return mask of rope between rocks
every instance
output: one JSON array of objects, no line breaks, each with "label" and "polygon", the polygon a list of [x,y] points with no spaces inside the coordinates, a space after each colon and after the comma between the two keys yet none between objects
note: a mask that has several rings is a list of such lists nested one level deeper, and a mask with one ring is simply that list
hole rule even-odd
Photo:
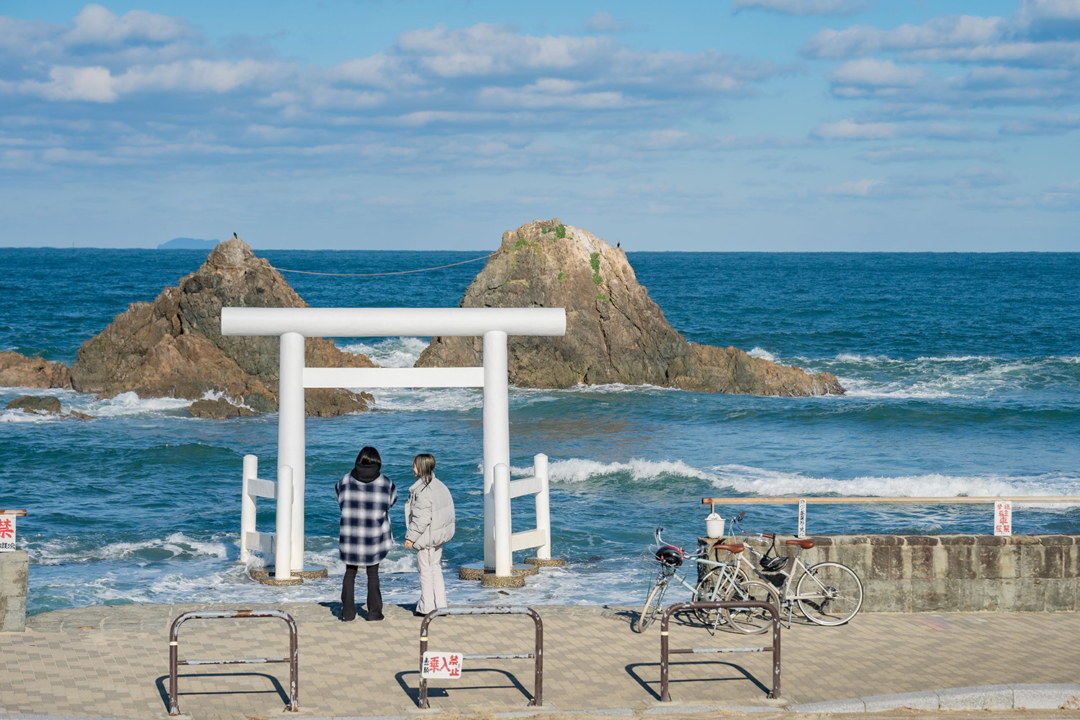
[{"label": "rope between rocks", "polygon": [[446,265],[419,269],[377,273],[353,274],[306,271],[279,268],[271,265],[270,267],[280,272],[286,272],[298,274],[343,277],[371,277],[410,274],[448,268],[488,259],[498,253],[491,253],[489,255]]}]

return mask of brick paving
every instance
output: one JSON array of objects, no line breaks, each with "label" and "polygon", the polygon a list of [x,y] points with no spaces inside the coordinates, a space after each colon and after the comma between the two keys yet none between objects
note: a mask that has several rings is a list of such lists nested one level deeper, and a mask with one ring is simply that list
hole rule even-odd
[{"label": "brick paving", "polygon": [[[1080,656],[1080,613],[971,613],[967,614],[860,614],[849,626],[830,628],[799,623],[783,633],[783,698],[792,704],[865,696],[1000,683],[1076,683]],[[146,605],[85,608],[30,617],[26,633],[0,634],[0,712],[130,718],[164,718],[167,714],[169,623],[180,613],[195,609],[237,609],[226,605]],[[387,607],[385,622],[339,622],[337,604],[279,605],[297,619],[300,642],[300,704],[306,716],[416,715],[419,620],[409,608]],[[545,626],[544,708],[567,712],[622,708],[641,710],[656,707],[659,691],[659,621],[640,636],[629,629],[635,610],[591,607],[537,607]],[[180,667],[180,708],[185,715],[206,719],[279,716],[287,698],[287,664]],[[671,694],[679,704],[765,705],[771,674],[771,654],[673,655]],[[533,666],[529,660],[468,661],[462,680],[430,682],[431,708],[442,713],[524,710],[533,691]],[[288,632],[280,619],[188,621],[180,631],[180,658],[215,659],[288,655]],[[533,622],[526,616],[436,618],[430,629],[431,649],[480,653],[532,651]],[[718,632],[715,637],[697,625],[672,623],[671,647],[724,647],[766,645],[767,637]]]}]

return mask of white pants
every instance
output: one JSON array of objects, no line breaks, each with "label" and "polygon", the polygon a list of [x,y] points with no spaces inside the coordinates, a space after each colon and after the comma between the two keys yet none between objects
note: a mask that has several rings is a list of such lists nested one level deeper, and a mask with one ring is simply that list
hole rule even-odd
[{"label": "white pants", "polygon": [[425,614],[434,610],[448,605],[444,584],[441,562],[443,545],[421,549],[417,551],[421,597],[416,611]]}]

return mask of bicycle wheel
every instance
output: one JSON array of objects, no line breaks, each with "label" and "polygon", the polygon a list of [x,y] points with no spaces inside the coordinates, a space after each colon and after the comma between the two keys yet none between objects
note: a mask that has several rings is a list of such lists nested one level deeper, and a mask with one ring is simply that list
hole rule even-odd
[{"label": "bicycle wheel", "polygon": [[[733,580],[730,569],[724,568],[713,568],[699,581],[692,598],[694,602],[711,601],[721,601],[726,599],[732,591]],[[723,621],[723,617],[718,610],[709,610],[696,608],[694,612],[699,621],[712,629]],[[734,584],[744,584],[748,579],[744,571],[740,568],[735,571]]]},{"label": "bicycle wheel", "polygon": [[[763,608],[754,607],[750,608],[726,608],[722,611],[725,619],[730,626],[741,632],[748,634],[758,634],[769,630],[773,621],[773,615]],[[727,600],[749,600],[765,602],[771,604],[779,611],[780,602],[778,593],[772,585],[758,580],[749,580],[738,586],[733,586]]]},{"label": "bicycle wheel", "polygon": [[851,568],[837,562],[823,562],[810,567],[799,580],[796,591],[796,596],[800,610],[810,621],[822,625],[832,626],[846,623],[860,610],[863,600],[863,586],[857,575]]},{"label": "bicycle wheel", "polygon": [[632,628],[635,632],[640,633],[653,621],[659,612],[665,590],[667,586],[667,577],[660,576],[652,587],[642,611],[639,616],[632,624]]}]

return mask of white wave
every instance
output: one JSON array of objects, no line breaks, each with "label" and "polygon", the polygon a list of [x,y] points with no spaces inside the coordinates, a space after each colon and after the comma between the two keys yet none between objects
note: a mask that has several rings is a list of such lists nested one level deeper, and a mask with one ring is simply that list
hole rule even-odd
[{"label": "white wave", "polygon": [[41,424],[55,422],[62,419],[60,415],[50,414],[27,413],[20,409],[16,410],[5,410],[0,413],[0,423]]},{"label": "white wave", "polygon": [[[633,459],[626,462],[617,462],[605,463],[582,459],[568,459],[549,463],[549,477],[554,482],[580,482],[594,478],[608,476],[620,473],[628,473],[633,481],[656,479],[661,476],[675,476],[711,480],[712,476],[681,461],[656,461]],[[514,468],[517,474],[523,475],[531,473],[531,468]]]},{"label": "white wave", "polygon": [[777,356],[770,352],[759,347],[756,346],[746,353],[753,357],[766,360],[772,362],[778,362]]},{"label": "white wave", "polygon": [[606,394],[616,394],[650,392],[670,392],[679,390],[649,384],[633,385],[618,383],[591,385],[581,383],[570,388],[554,390],[544,390],[540,392],[549,393],[583,393]]},{"label": "white wave", "polygon": [[836,361],[847,363],[877,363],[886,362],[897,363],[902,361],[892,359],[886,356],[866,356],[858,354],[848,353],[840,353],[835,356]]},{"label": "white wave", "polygon": [[158,550],[166,552],[170,558],[214,557],[223,559],[227,557],[227,550],[224,543],[216,540],[207,542],[194,539],[180,533],[174,533],[164,538],[150,539],[138,542],[117,542],[94,548],[83,546],[79,540],[65,539],[48,540],[39,544],[31,542],[27,544],[27,549],[33,562],[40,565],[57,565],[65,563],[116,560],[140,561],[138,553],[150,550]]},{"label": "white wave", "polygon": [[415,337],[388,338],[374,344],[360,343],[343,344],[340,349],[346,352],[367,355],[377,366],[398,368],[407,367],[412,367],[422,352],[429,345],[429,340]]},{"label": "white wave", "polygon": [[709,468],[713,486],[721,489],[761,496],[791,496],[833,494],[845,496],[900,497],[968,497],[1071,495],[1080,491],[1080,478],[1056,474],[1035,476],[1008,476],[995,474],[962,476],[933,473],[922,475],[883,477],[866,476],[843,480],[808,476],[804,474],[770,470],[739,465],[726,465]]},{"label": "white wave", "polygon": [[846,391],[845,395],[852,398],[909,399],[935,399],[953,397],[954,393],[941,389],[936,389],[929,387],[930,383],[921,383],[905,384],[901,382],[876,382],[863,379],[840,376],[839,381]]},{"label": "white wave", "polygon": [[99,401],[92,401],[86,404],[78,403],[71,404],[74,408],[91,415],[98,417],[118,417],[136,415],[152,415],[173,414],[177,411],[189,407],[192,401],[179,398],[141,398],[134,392],[124,392],[112,398]]},{"label": "white wave", "polygon": [[483,405],[483,395],[481,390],[472,388],[433,388],[416,390],[406,389],[381,389],[365,390],[375,397],[374,411],[414,412],[419,411],[469,411],[481,409]]}]

